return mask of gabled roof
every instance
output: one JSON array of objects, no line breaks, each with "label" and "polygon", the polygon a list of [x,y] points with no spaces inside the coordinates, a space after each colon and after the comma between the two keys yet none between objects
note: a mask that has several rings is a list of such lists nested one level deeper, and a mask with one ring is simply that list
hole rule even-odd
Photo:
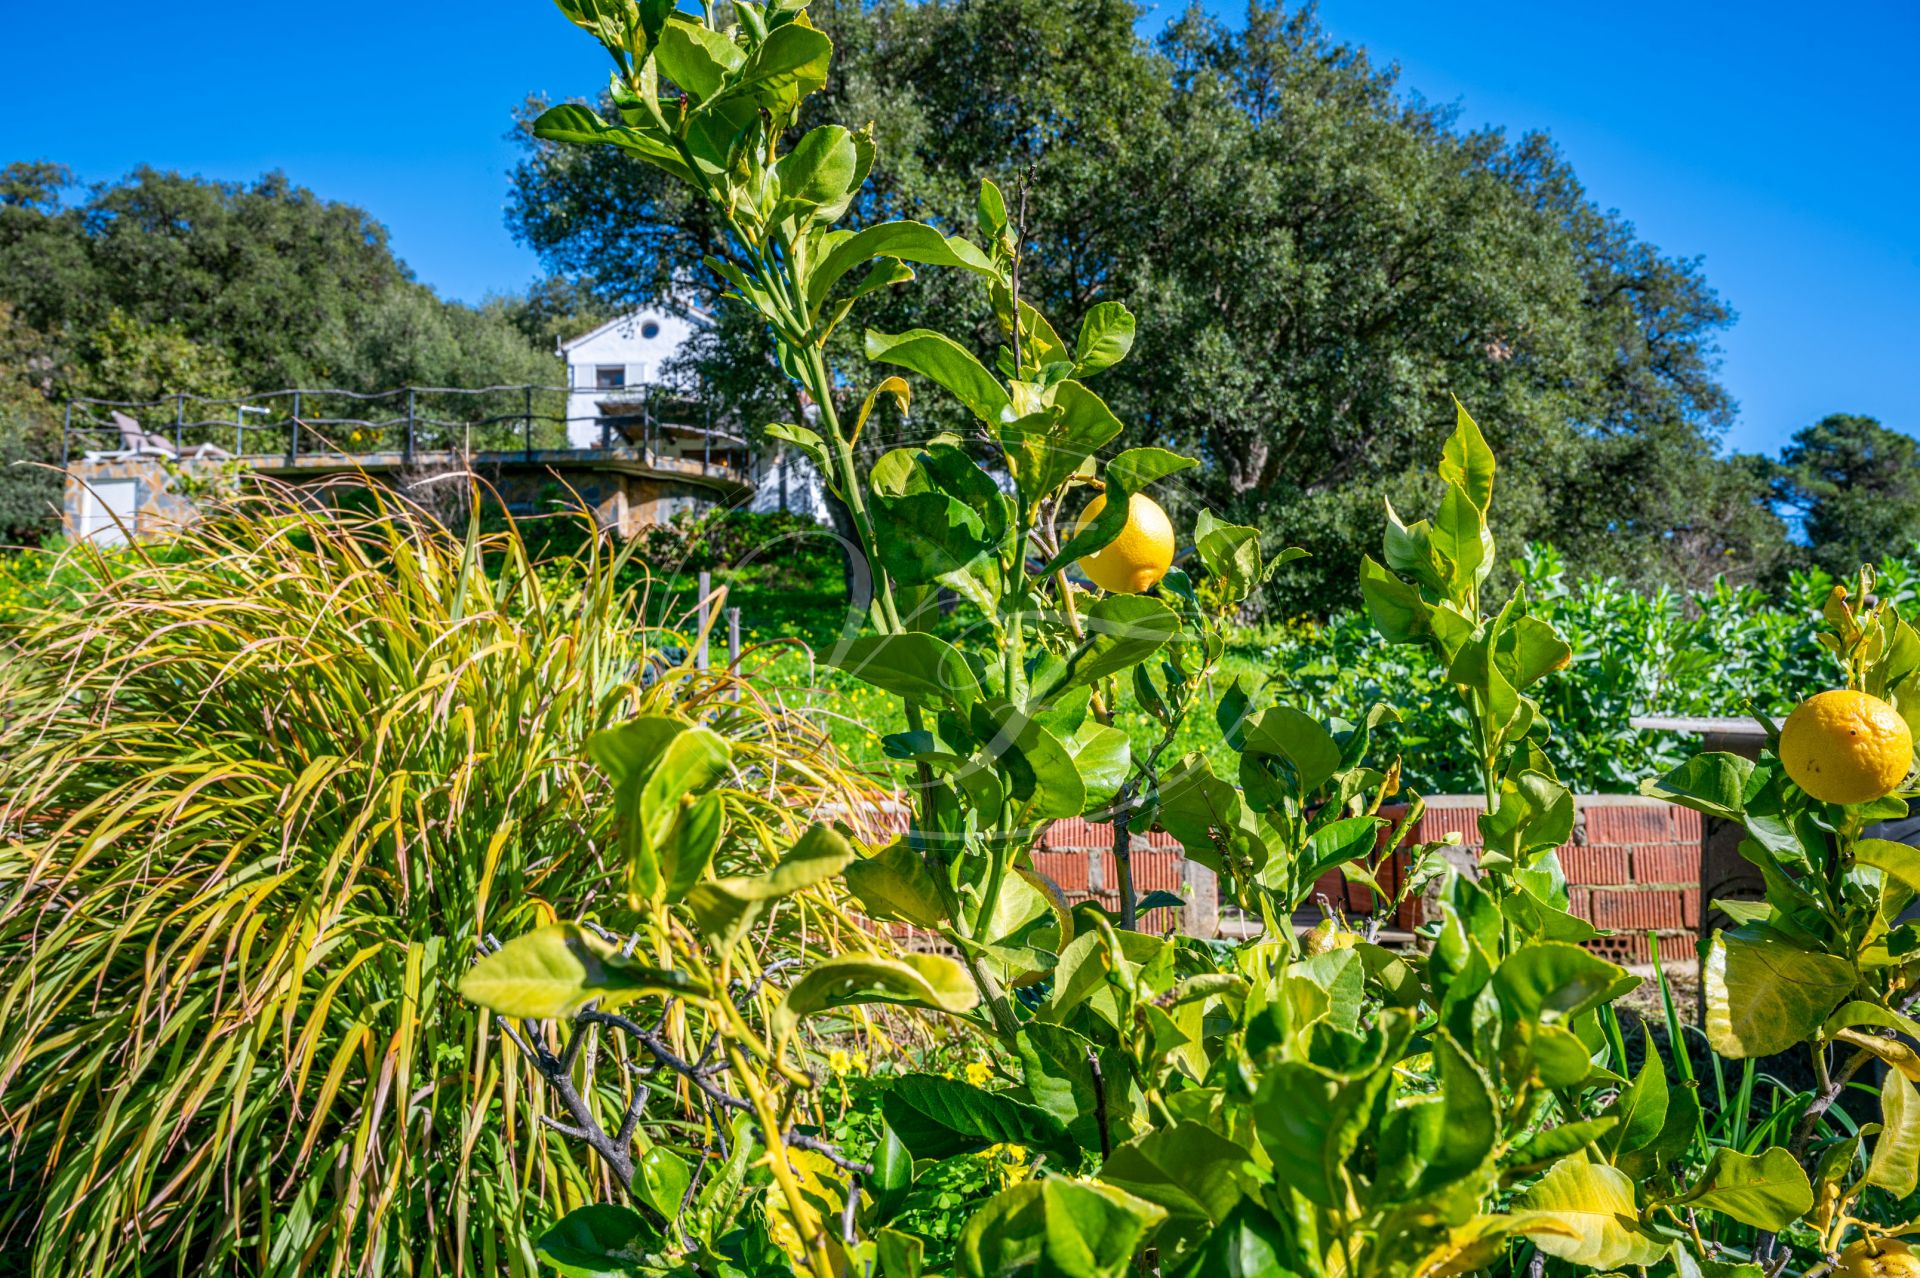
[{"label": "gabled roof", "polygon": [[[674,317],[676,312],[664,306],[650,306],[633,309],[618,315],[589,331],[572,339],[557,342],[557,350],[563,355],[584,344],[619,327],[638,324],[644,317]],[[697,324],[710,322],[710,316],[697,307],[686,307],[680,313]]]}]

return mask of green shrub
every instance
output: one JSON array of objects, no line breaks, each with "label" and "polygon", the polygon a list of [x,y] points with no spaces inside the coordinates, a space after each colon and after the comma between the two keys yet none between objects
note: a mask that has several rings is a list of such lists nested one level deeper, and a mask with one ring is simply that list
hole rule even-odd
[{"label": "green shrub", "polygon": [[512,531],[464,541],[403,510],[324,514],[272,492],[227,503],[164,549],[73,550],[61,571],[87,578],[85,607],[44,609],[9,627],[5,678],[14,710],[0,743],[0,1160],[13,1170],[0,1189],[0,1235],[37,1273],[533,1273],[526,1226],[608,1187],[539,1124],[548,1100],[453,987],[487,933],[509,936],[576,910],[611,885],[605,782],[581,754],[588,734],[641,712],[696,716],[733,745],[736,825],[779,842],[839,775],[814,738],[797,735],[724,674],[661,668],[657,635],[643,624],[593,537],[572,561],[537,566]]},{"label": "green shrub", "polygon": [[[1833,578],[1818,569],[1796,572],[1779,595],[1722,581],[1693,594],[1664,588],[1648,593],[1599,575],[1571,581],[1553,548],[1535,544],[1513,565],[1539,616],[1550,620],[1574,650],[1569,678],[1554,681],[1540,696],[1554,731],[1545,748],[1562,778],[1579,792],[1628,792],[1689,756],[1698,743],[1683,734],[1636,731],[1629,720],[1648,715],[1716,716],[1779,712],[1838,679],[1839,668],[1812,642]],[[1455,739],[1465,724],[1457,700],[1443,678],[1416,654],[1384,643],[1361,613],[1340,613],[1323,623],[1302,622],[1245,632],[1239,646],[1246,657],[1271,671],[1306,710],[1331,717],[1380,700],[1395,706],[1401,721],[1382,729],[1402,752],[1411,784],[1426,793],[1476,792],[1478,785],[1470,759],[1437,747]],[[1920,595],[1913,560],[1889,557],[1879,567],[1880,593],[1904,605]]]}]

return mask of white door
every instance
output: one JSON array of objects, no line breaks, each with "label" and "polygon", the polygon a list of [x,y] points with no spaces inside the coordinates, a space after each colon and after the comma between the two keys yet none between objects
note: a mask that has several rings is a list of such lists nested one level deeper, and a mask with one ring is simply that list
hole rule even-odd
[{"label": "white door", "polygon": [[137,531],[137,481],[130,479],[95,480],[83,492],[81,537],[107,545],[126,542],[128,533]]}]

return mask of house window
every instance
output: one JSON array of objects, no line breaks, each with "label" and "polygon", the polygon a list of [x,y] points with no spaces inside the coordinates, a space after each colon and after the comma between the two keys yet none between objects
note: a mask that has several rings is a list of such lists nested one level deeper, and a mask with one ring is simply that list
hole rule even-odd
[{"label": "house window", "polygon": [[626,369],[624,365],[609,366],[603,365],[595,368],[595,388],[601,390],[615,390],[624,388],[626,384]]},{"label": "house window", "polygon": [[642,339],[651,340],[659,336],[660,329],[659,323],[650,320],[643,322],[641,329]]}]

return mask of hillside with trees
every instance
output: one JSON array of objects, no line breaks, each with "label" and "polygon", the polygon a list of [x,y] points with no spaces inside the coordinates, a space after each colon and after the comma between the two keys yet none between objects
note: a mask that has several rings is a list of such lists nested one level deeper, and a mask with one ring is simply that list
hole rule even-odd
[{"label": "hillside with trees", "polygon": [[572,317],[579,294],[562,286],[475,307],[440,299],[395,256],[383,227],[367,210],[328,200],[272,172],[249,184],[215,181],[142,167],[121,181],[81,189],[58,163],[19,162],[0,169],[0,465],[0,539],[15,544],[43,535],[48,504],[58,498],[57,478],[11,462],[58,461],[57,401],[73,395],[138,401],[175,393],[227,396],[294,386],[370,391],[404,385],[468,386],[558,381],[551,335]]}]

